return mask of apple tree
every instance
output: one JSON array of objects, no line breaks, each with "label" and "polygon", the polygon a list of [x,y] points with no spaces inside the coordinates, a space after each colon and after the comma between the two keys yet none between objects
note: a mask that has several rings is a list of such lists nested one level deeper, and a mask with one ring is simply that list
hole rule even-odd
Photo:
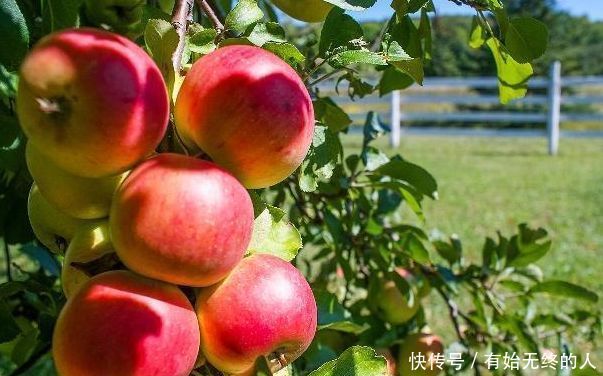
[{"label": "apple tree", "polygon": [[[546,230],[521,224],[515,234],[494,233],[484,241],[480,260],[464,249],[460,239],[429,236],[424,229],[423,203],[438,198],[436,178],[414,161],[380,148],[376,141],[390,130],[374,111],[367,114],[356,147],[343,142],[358,127],[341,107],[320,89],[328,82],[353,100],[372,95],[382,96],[424,82],[424,67],[432,59],[431,17],[436,11],[432,0],[392,0],[389,17],[376,37],[369,39],[353,15],[375,6],[375,0],[1,0],[0,7],[0,218],[5,280],[0,287],[0,373],[8,375],[224,375],[349,375],[526,374],[524,367],[495,367],[482,354],[529,356],[556,366],[559,374],[599,374],[592,368],[575,367],[588,361],[586,352],[602,331],[597,294],[587,288],[545,276],[537,264],[553,247]],[[475,11],[472,29],[467,31],[469,46],[490,50],[497,67],[501,103],[525,96],[533,71],[531,63],[545,52],[548,36],[546,25],[530,17],[510,18],[501,0],[449,0]],[[299,22],[312,23],[315,34],[292,33]],[[298,20],[293,25],[282,23],[284,13]],[[562,369],[561,358],[571,361]]]}]

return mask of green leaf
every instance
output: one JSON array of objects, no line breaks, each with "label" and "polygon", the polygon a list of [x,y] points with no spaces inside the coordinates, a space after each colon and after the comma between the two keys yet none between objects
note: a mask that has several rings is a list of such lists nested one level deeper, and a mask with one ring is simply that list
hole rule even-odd
[{"label": "green leaf", "polygon": [[427,264],[431,262],[428,250],[420,239],[412,232],[405,233],[403,240],[403,249],[411,258],[419,263],[423,264]]},{"label": "green leaf", "polygon": [[259,23],[254,26],[251,32],[247,38],[248,40],[257,46],[262,46],[268,42],[282,43],[287,42],[284,29],[277,23],[269,22],[267,23]]},{"label": "green leaf", "polygon": [[445,259],[450,265],[455,265],[461,260],[462,256],[462,249],[459,245],[458,238],[455,242],[453,237],[452,239],[451,237],[450,242],[439,241],[434,241],[433,243],[439,255]]},{"label": "green leaf", "polygon": [[385,65],[388,65],[385,59],[381,54],[370,51],[366,49],[361,49],[359,50],[349,50],[338,53],[332,56],[329,60],[330,64],[335,67],[343,67],[355,64]]},{"label": "green leaf", "polygon": [[513,58],[520,63],[526,63],[538,58],[544,54],[546,50],[548,42],[548,30],[545,24],[533,18],[527,17],[513,19],[509,22],[508,29],[505,36],[505,46]]},{"label": "green leaf", "polygon": [[424,68],[423,63],[421,59],[414,59],[410,60],[404,60],[391,62],[389,63],[402,72],[406,74],[411,77],[414,81],[420,85],[424,84],[423,83],[424,77]]},{"label": "green leaf", "polygon": [[8,342],[16,338],[21,332],[21,331],[14,319],[7,304],[4,300],[0,300],[0,343]]},{"label": "green leaf", "polygon": [[316,119],[328,127],[331,131],[336,132],[342,131],[352,124],[352,121],[348,114],[342,109],[329,97],[321,97],[313,101],[313,105]]},{"label": "green leaf", "polygon": [[316,126],[310,151],[307,157],[302,164],[299,182],[301,189],[306,192],[312,192],[316,190],[319,182],[325,182],[329,181],[342,156],[342,146],[338,136],[326,127],[322,126]]},{"label": "green leaf", "polygon": [[15,0],[4,0],[0,2],[0,46],[4,46],[0,50],[0,64],[4,65],[12,70],[17,68],[27,52],[29,45],[29,33],[25,19]]},{"label": "green leaf", "polygon": [[367,116],[363,129],[363,150],[373,141],[384,134],[388,133],[390,130],[390,128],[382,122],[379,116],[376,112],[370,111]]},{"label": "green leaf", "polygon": [[323,325],[319,325],[317,329],[320,330],[331,330],[358,335],[364,332],[368,329],[368,325],[362,325],[349,321],[340,321]]},{"label": "green leaf", "polygon": [[383,73],[379,85],[379,93],[381,97],[387,94],[396,90],[402,90],[407,88],[413,85],[415,81],[412,77],[405,73],[399,70],[394,67],[388,67]]},{"label": "green leaf", "polygon": [[525,224],[520,224],[518,234],[512,238],[511,246],[508,251],[507,259],[507,265],[515,267],[524,267],[539,260],[549,252],[552,244],[550,240],[542,242],[542,240],[547,236],[547,232],[543,229],[538,229],[534,230],[530,228]]},{"label": "green leaf", "polygon": [[416,12],[427,4],[430,0],[393,0],[391,4],[391,8],[394,9],[398,17],[403,17],[408,14]]},{"label": "green leaf", "polygon": [[499,85],[499,91],[501,102],[505,104],[512,100],[526,96],[528,80],[533,74],[533,67],[529,64],[521,64],[514,60],[497,38],[489,38],[486,42],[492,53],[496,62]]},{"label": "green leaf", "polygon": [[376,148],[371,146],[366,146],[368,147],[364,148],[361,154],[362,159],[365,166],[366,171],[373,171],[390,161],[389,157],[385,153],[380,150]]},{"label": "green leaf", "polygon": [[144,32],[144,39],[147,50],[160,69],[165,79],[168,91],[174,101],[177,93],[177,83],[180,77],[179,73],[175,72],[172,60],[172,57],[177,48],[179,40],[178,34],[172,24],[162,19],[153,19],[148,21],[147,25]]},{"label": "green leaf", "polygon": [[342,9],[335,8],[328,14],[321,32],[321,35],[319,45],[319,54],[324,57],[326,57],[327,53],[338,47],[347,47],[349,43],[364,36],[361,26],[350,16],[344,13]]},{"label": "green leaf", "polygon": [[264,15],[256,0],[239,0],[235,7],[232,10],[226,17],[225,22],[225,27],[229,30],[233,30],[239,33],[243,33],[247,28],[263,19]]},{"label": "green leaf", "polygon": [[418,165],[398,159],[399,160],[392,160],[375,171],[376,174],[382,176],[388,176],[392,178],[404,181],[409,184],[422,194],[435,199],[437,198],[437,182],[430,173]]},{"label": "green leaf", "polygon": [[285,212],[278,208],[271,206],[266,206],[266,208],[255,218],[252,237],[250,244],[248,247],[248,253],[255,253],[270,254],[281,258],[287,261],[293,260],[302,246],[302,240],[300,235],[296,228],[290,223],[284,220]]},{"label": "green leaf", "polygon": [[63,29],[80,26],[79,9],[83,2],[83,0],[43,0],[44,5],[43,12],[44,29],[48,33]]},{"label": "green leaf", "polygon": [[340,357],[325,364],[318,369],[310,373],[309,376],[342,376],[346,375],[387,376],[388,374],[387,364],[385,358],[377,355],[374,350],[368,347],[354,346],[343,352]]},{"label": "green leaf", "polygon": [[528,294],[543,293],[555,296],[587,301],[593,303],[597,303],[599,298],[596,293],[581,286],[570,283],[569,282],[553,280],[554,281],[547,281],[536,284],[530,288]]},{"label": "green leaf", "polygon": [[289,43],[285,43],[267,42],[262,47],[278,56],[285,61],[294,68],[296,68],[305,61],[304,55],[293,45]]},{"label": "green leaf", "polygon": [[215,29],[211,28],[204,28],[200,25],[195,28],[190,27],[187,36],[187,46],[191,52],[203,55],[210,53],[216,49],[215,40],[217,33]]},{"label": "green leaf", "polygon": [[481,48],[485,44],[486,40],[486,34],[484,28],[483,28],[479,19],[477,16],[473,16],[472,27],[470,35],[469,42],[470,47],[476,49]]},{"label": "green leaf", "polygon": [[[376,0],[325,0],[325,1],[343,9],[355,11],[361,11],[369,8],[373,6],[376,2]],[[298,1],[300,0],[295,0]]]}]

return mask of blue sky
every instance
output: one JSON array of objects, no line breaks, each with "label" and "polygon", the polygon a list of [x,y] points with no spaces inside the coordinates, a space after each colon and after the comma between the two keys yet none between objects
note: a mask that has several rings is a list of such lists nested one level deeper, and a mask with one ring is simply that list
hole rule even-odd
[{"label": "blue sky", "polygon": [[[603,0],[557,0],[558,8],[566,10],[575,15],[586,15],[592,20],[603,20]],[[378,0],[376,5],[367,11],[356,13],[355,16],[360,20],[382,20],[392,13],[389,7],[391,0]],[[467,7],[460,7],[448,0],[434,0],[437,9],[440,14],[472,14],[472,10]]]}]

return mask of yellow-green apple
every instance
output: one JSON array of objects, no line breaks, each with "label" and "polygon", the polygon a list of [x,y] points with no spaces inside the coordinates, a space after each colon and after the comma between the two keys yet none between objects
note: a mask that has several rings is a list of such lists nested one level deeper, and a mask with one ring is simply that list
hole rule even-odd
[{"label": "yellow-green apple", "polygon": [[146,4],[146,0],[86,0],[85,5],[85,14],[88,21],[98,26],[107,27],[116,32],[126,35],[131,38],[138,36],[142,30],[142,20],[144,8]]},{"label": "yellow-green apple", "polygon": [[60,376],[187,376],[193,369],[199,348],[199,330],[194,309],[182,291],[173,285],[140,276],[128,271],[112,271],[93,276],[66,304],[58,317],[53,336],[53,354],[56,367]]},{"label": "yellow-green apple", "polygon": [[126,38],[103,30],[83,28],[60,31],[42,38],[34,47],[25,59],[21,67],[17,99],[17,112],[21,126],[32,144],[46,157],[60,167],[76,175],[88,177],[101,177],[122,173],[152,153],[163,137],[167,128],[169,109],[167,90],[161,73],[150,57],[138,46]]},{"label": "yellow-green apple", "polygon": [[251,237],[254,218],[253,206],[247,191],[230,173],[211,162],[176,154],[164,153],[147,160],[134,169],[116,192],[112,205],[110,216],[111,236],[118,256],[129,269],[146,276],[175,284],[200,287],[212,285],[225,277],[243,257]]},{"label": "yellow-green apple", "polygon": [[[114,250],[110,238],[108,221],[105,220],[81,226],[71,241],[65,253],[65,257],[63,267],[61,271],[61,280],[63,292],[67,298],[71,298],[89,279],[95,275],[108,270],[112,267],[116,265],[117,257],[112,257]],[[90,267],[86,268],[83,266],[91,263],[96,263],[95,268]]]},{"label": "yellow-green apple", "polygon": [[[414,375],[419,376],[437,376],[441,371],[438,365],[436,355],[444,356],[444,348],[441,340],[437,335],[422,333],[416,333],[406,337],[400,348],[398,360],[398,368],[400,376]],[[411,361],[414,356],[415,362]]]},{"label": "yellow-green apple", "polygon": [[112,198],[116,189],[128,173],[100,178],[87,178],[71,174],[53,163],[34,146],[28,142],[26,148],[26,159],[28,168],[38,188],[44,197],[56,208],[73,217],[85,219],[96,219],[108,216]]},{"label": "yellow-green apple", "polygon": [[28,196],[28,214],[30,223],[33,231],[37,239],[46,247],[54,253],[64,253],[69,243],[81,226],[91,223],[93,221],[74,218],[59,210],[47,201],[42,195],[36,184],[33,184]]},{"label": "yellow-green apple", "polygon": [[208,361],[219,370],[228,374],[242,374],[254,366],[256,359],[266,357],[273,372],[296,360],[309,346],[314,336],[317,323],[317,309],[311,288],[302,275],[293,265],[272,255],[254,254],[241,261],[228,277],[218,284],[202,290],[198,297],[196,308],[201,330],[201,348]]},{"label": "yellow-green apple", "polygon": [[386,374],[389,376],[397,376],[397,364],[396,360],[391,351],[389,348],[377,348],[376,351],[377,355],[383,356],[386,360],[388,373]]},{"label": "yellow-green apple", "polygon": [[187,74],[178,95],[175,106],[175,120],[178,131],[185,140],[192,141],[218,164],[230,171],[248,188],[262,188],[278,183],[287,177],[300,165],[308,151],[313,135],[314,117],[311,99],[301,79],[291,67],[275,55],[260,48],[252,46],[235,45],[221,48],[199,59]]},{"label": "yellow-green apple", "polygon": [[333,5],[322,0],[271,0],[272,3],[288,15],[296,19],[307,22],[319,22],[324,21],[327,15],[333,7]]},{"label": "yellow-green apple", "polygon": [[[371,286],[371,294],[369,297],[371,305],[375,308],[378,314],[386,321],[392,324],[396,325],[405,323],[412,319],[420,309],[420,298],[415,290],[412,302],[407,299],[406,295],[400,291],[393,280],[375,281],[376,285]],[[399,268],[395,271],[408,281],[413,288],[412,275],[407,269]]]}]

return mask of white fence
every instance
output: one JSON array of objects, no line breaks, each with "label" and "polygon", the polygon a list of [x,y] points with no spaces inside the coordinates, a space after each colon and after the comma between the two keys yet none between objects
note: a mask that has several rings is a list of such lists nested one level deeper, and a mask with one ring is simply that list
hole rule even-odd
[{"label": "white fence", "polygon": [[[566,135],[579,136],[580,132],[560,132],[560,123],[565,121],[582,122],[603,122],[603,112],[580,113],[562,112],[562,105],[587,105],[596,104],[603,105],[603,88],[600,94],[562,94],[562,88],[582,88],[590,86],[603,86],[603,77],[561,77],[561,63],[555,62],[551,67],[549,77],[534,77],[529,82],[530,94],[523,98],[512,102],[514,106],[521,105],[535,105],[540,110],[529,112],[508,110],[498,111],[403,112],[409,104],[467,105],[500,105],[499,95],[482,95],[471,94],[471,89],[497,89],[499,80],[495,77],[455,78],[429,78],[425,80],[423,87],[392,93],[389,98],[368,97],[352,102],[344,96],[334,97],[335,101],[342,106],[354,105],[362,111],[350,111],[353,119],[358,120],[368,110],[374,110],[390,120],[392,128],[390,142],[393,147],[398,147],[403,133],[402,124],[406,122],[419,122],[508,123],[543,123],[541,130],[526,130],[525,134],[530,136],[539,135],[548,138],[548,150],[551,155],[557,154],[559,146],[559,138]],[[438,91],[445,92],[452,89],[463,90],[461,94],[435,94],[429,92]],[[603,136],[603,132],[591,132],[585,131],[581,134],[588,137],[595,136]],[[485,132],[462,131],[463,135],[481,135]],[[445,131],[444,134],[451,135],[454,131]],[[329,92],[328,85],[321,86]],[[438,132],[429,132],[429,127],[426,133],[431,134]],[[538,94],[531,93],[535,88]],[[444,130],[446,128],[434,128]]]}]

